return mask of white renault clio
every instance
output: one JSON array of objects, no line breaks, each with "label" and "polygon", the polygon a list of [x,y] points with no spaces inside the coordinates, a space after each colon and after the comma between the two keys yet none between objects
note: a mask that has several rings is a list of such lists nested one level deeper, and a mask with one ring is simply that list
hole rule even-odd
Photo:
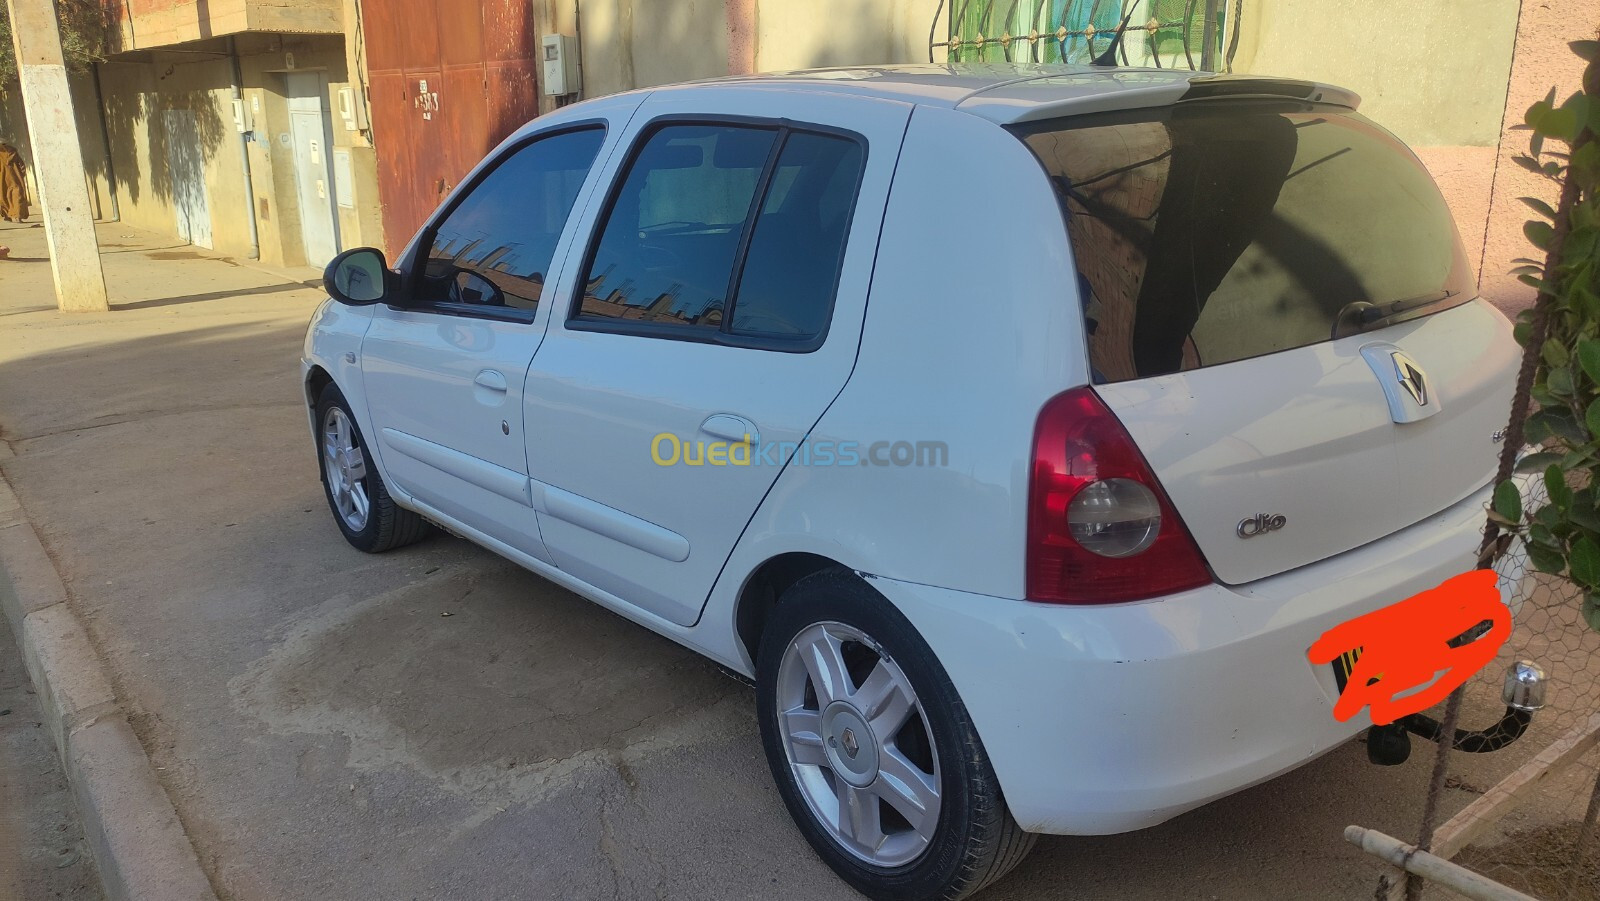
[{"label": "white renault clio", "polygon": [[882,899],[960,898],[999,878],[1029,851],[1032,834],[1103,834],[1144,828],[1305,763],[1371,724],[1331,716],[1344,673],[1308,662],[1307,650],[1326,629],[1470,569],[1518,358],[1508,322],[1480,298],[1444,201],[1418,160],[1339,88],[1304,82],[1127,69],[922,67],[820,71],[681,86],[581,102],[528,124],[480,163],[390,267],[377,250],[351,250],[334,261],[304,348],[305,389],[334,520],[354,547],[377,553],[414,541],[434,522],[754,679],[764,748],[788,810],[820,855],[856,889]]}]

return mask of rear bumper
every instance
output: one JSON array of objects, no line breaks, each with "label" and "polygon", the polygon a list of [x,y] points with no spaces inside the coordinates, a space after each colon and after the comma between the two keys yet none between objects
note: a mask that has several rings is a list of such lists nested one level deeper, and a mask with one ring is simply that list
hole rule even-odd
[{"label": "rear bumper", "polygon": [[1306,650],[1327,629],[1360,614],[1397,602],[1472,567],[1489,492],[1488,487],[1442,513],[1372,544],[1282,575],[1239,586],[1214,585],[1153,601],[1101,607],[1065,607],[989,597],[882,579],[872,583],[910,619],[940,658],[974,719],[1018,823],[1029,831],[1059,834],[1108,834],[1150,827],[1213,800],[1294,769],[1346,741],[1370,725],[1365,710],[1347,723],[1335,722],[1331,710],[1338,691],[1330,667],[1310,665]]}]

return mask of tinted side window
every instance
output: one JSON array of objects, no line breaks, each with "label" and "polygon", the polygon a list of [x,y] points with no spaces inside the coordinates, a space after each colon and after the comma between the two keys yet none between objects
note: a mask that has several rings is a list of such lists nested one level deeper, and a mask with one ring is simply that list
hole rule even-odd
[{"label": "tinted side window", "polygon": [[532,310],[540,300],[562,230],[605,136],[602,129],[588,129],[545,137],[514,152],[486,175],[439,225],[428,250],[423,290],[425,300],[497,305]]},{"label": "tinted side window", "polygon": [[784,338],[813,338],[826,331],[863,164],[864,153],[858,143],[844,138],[797,132],[786,139],[752,235],[733,306],[731,332],[738,334]]},{"label": "tinted side window", "polygon": [[623,319],[717,330],[722,325],[732,269],[761,178],[779,133],[775,130],[728,126],[678,125],[658,129],[644,142],[614,200],[586,277],[586,291],[577,319]]}]

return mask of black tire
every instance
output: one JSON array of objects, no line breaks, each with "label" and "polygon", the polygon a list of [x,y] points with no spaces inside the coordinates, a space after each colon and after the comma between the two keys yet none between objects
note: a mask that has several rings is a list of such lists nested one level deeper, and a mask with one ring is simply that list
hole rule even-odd
[{"label": "black tire", "polygon": [[[839,876],[864,895],[879,901],[950,901],[968,897],[1001,878],[1027,856],[1037,837],[1022,830],[1012,818],[985,750],[966,709],[940,662],[905,616],[854,573],[839,569],[820,572],[801,580],[783,594],[763,633],[757,664],[757,707],[765,754],[783,800],[804,837]],[[789,644],[815,624],[840,623],[868,636],[877,646],[877,657],[888,657],[901,669],[920,703],[927,734],[931,733],[940,771],[940,809],[934,834],[919,858],[898,867],[879,867],[846,849],[814,813],[796,779],[778,717],[780,666]]]},{"label": "black tire", "polygon": [[[338,528],[352,546],[366,553],[382,553],[415,543],[428,535],[432,527],[418,514],[399,506],[389,494],[348,403],[336,385],[329,383],[322,391],[316,406],[316,442],[319,472],[331,513]],[[358,530],[347,523],[339,508],[330,482],[323,437],[323,432],[331,410],[339,410],[347,418],[355,443],[361,454],[365,465],[365,475],[361,480],[364,485],[369,508],[363,527]]]}]

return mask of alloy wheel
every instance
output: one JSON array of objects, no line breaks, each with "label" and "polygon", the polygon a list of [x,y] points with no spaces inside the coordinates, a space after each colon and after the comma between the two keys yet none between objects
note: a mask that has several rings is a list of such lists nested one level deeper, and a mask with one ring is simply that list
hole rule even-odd
[{"label": "alloy wheel", "polygon": [[794,637],[780,662],[776,690],[777,723],[795,781],[814,816],[839,846],[871,865],[894,869],[914,862],[928,849],[939,824],[942,781],[934,740],[915,692],[903,670],[866,633],[839,622],[822,622],[809,626]]},{"label": "alloy wheel", "polygon": [[329,408],[324,418],[322,433],[322,455],[328,490],[338,514],[345,526],[353,532],[361,532],[367,525],[371,508],[368,490],[366,461],[351,420],[342,408],[335,406]]}]

